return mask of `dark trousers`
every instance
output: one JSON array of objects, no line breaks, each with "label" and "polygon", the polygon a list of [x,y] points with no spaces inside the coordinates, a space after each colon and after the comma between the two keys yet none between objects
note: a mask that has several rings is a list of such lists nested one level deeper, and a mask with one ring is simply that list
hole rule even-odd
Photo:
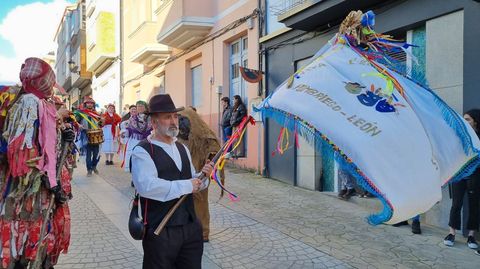
[{"label": "dark trousers", "polygon": [[143,269],[201,269],[201,263],[203,252],[203,245],[202,228],[197,219],[196,221],[182,226],[165,227],[163,231],[157,236],[153,233],[155,228],[149,228],[142,243],[144,252]]},{"label": "dark trousers", "polygon": [[230,126],[226,127],[222,127],[223,133],[223,137],[222,135],[223,141],[224,142],[225,142],[229,139],[232,134],[232,127]]},{"label": "dark trousers", "polygon": [[95,170],[99,160],[98,156],[99,154],[99,145],[94,145],[88,144],[86,147],[86,162],[87,170]]},{"label": "dark trousers", "polygon": [[479,204],[479,192],[478,179],[474,178],[469,178],[452,184],[452,205],[450,213],[449,226],[457,230],[461,230],[461,210],[463,206],[464,196],[467,192],[468,206],[468,217],[466,229],[471,230],[478,230],[479,226],[478,218]]}]

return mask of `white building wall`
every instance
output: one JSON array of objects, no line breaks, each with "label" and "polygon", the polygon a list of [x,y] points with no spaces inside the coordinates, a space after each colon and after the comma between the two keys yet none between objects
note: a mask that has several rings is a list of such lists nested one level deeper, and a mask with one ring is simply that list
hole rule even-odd
[{"label": "white building wall", "polygon": [[105,71],[100,74],[96,74],[92,79],[92,96],[98,105],[98,110],[106,109],[104,107],[110,103],[115,104],[117,113],[121,113],[121,108],[119,107],[120,101],[120,65],[121,63],[119,58],[120,54],[120,0],[89,0],[86,4],[88,13],[89,4],[94,6],[94,10],[91,16],[87,16],[87,34],[88,36],[88,31],[95,23],[95,21],[98,16],[99,12],[104,11],[110,12],[115,14],[115,54],[116,58],[111,66],[108,67]]},{"label": "white building wall", "polygon": [[459,113],[463,113],[463,43],[464,37],[463,33],[464,25],[464,14],[462,10],[426,22],[426,74],[429,85],[433,90],[453,108]]},{"label": "white building wall", "polygon": [[[463,113],[463,44],[464,37],[463,33],[464,23],[464,18],[463,11],[458,11],[426,22],[426,74],[429,85],[436,93],[456,111],[461,114]],[[451,205],[451,200],[447,185],[442,190],[442,200],[425,214],[425,219],[428,224],[446,228],[448,227],[449,213]]]},{"label": "white building wall", "polygon": [[117,60],[105,71],[98,77],[94,77],[92,80],[92,96],[98,105],[98,110],[104,109],[104,107],[110,103],[115,104],[117,113],[121,112],[121,108],[119,107],[120,97],[120,61]]}]

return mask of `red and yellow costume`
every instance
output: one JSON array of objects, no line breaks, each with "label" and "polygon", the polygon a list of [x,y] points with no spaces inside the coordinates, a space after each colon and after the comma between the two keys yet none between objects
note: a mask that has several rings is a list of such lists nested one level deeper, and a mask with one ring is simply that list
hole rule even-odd
[{"label": "red and yellow costume", "polygon": [[[70,214],[67,201],[71,195],[71,170],[67,161],[60,166],[57,162],[62,137],[60,130],[65,127],[63,118],[57,119],[58,114],[53,99],[53,86],[55,82],[55,76],[50,66],[42,60],[35,58],[28,58],[22,66],[20,77],[23,87],[0,87],[0,124],[2,130],[0,154],[0,231],[1,257],[0,268],[26,268],[29,263],[36,261],[40,264],[51,265],[56,264],[59,254],[68,250],[70,238]],[[43,238],[41,234],[42,226],[46,227]],[[61,169],[60,175],[57,179],[57,169]],[[54,196],[56,200],[63,201],[53,203]],[[52,135],[58,139],[51,139]],[[71,149],[67,152],[71,155]]]}]

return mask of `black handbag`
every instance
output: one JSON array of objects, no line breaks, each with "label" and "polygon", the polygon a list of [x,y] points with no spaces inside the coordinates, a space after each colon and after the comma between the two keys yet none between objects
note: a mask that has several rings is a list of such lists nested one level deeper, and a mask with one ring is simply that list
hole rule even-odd
[{"label": "black handbag", "polygon": [[146,232],[146,219],[144,222],[144,220],[139,213],[140,197],[138,193],[136,193],[134,198],[133,203],[130,214],[128,226],[129,232],[133,239],[138,240],[143,240],[145,236]]},{"label": "black handbag", "polygon": [[[145,215],[143,219],[141,216],[141,210],[139,210],[139,205],[141,205],[139,193],[135,191],[135,196],[133,201],[132,208],[130,213],[128,226],[129,232],[133,239],[138,240],[143,240],[145,236],[146,232],[147,218],[147,213],[148,199],[145,200]],[[151,155],[153,156],[154,152],[152,144],[150,142]],[[132,162],[130,158],[130,173],[132,166]],[[140,211],[140,216],[139,214]]]}]

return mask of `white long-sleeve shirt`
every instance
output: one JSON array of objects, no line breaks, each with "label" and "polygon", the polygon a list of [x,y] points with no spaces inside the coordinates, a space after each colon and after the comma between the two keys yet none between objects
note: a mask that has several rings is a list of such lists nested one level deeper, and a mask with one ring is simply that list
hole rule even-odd
[{"label": "white long-sleeve shirt", "polygon": [[[185,194],[192,193],[193,189],[191,179],[170,181],[165,179],[159,178],[155,164],[149,153],[143,148],[139,146],[134,148],[131,157],[131,161],[132,165],[131,169],[133,182],[140,196],[160,201],[167,201],[175,199]],[[172,158],[180,172],[182,169],[182,162],[180,154],[175,143],[176,139],[170,144],[154,140],[153,141],[149,135],[148,140],[154,145],[159,146]],[[191,155],[187,147],[184,146],[190,163],[191,171],[193,177],[198,177],[200,173],[197,174],[191,160]],[[206,181],[201,188],[202,189],[206,188],[209,184],[209,180]]]}]

